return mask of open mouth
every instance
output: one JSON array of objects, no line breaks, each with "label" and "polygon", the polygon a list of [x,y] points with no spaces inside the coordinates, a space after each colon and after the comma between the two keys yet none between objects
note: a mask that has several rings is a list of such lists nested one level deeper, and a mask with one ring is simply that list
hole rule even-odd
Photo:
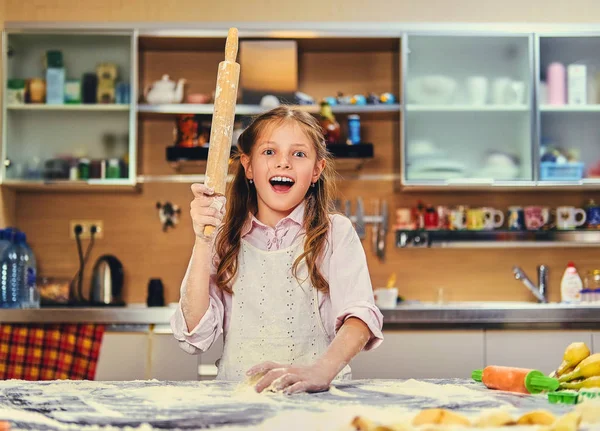
[{"label": "open mouth", "polygon": [[276,192],[280,193],[284,193],[288,192],[295,183],[293,179],[289,177],[281,176],[273,176],[269,181],[272,187]]}]

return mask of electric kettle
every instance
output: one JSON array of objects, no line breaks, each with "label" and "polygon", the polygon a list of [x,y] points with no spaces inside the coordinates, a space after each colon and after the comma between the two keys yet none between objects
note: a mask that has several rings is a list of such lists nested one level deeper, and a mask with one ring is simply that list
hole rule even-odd
[{"label": "electric kettle", "polygon": [[96,262],[93,269],[92,276],[90,296],[91,305],[106,306],[121,306],[126,305],[122,299],[124,275],[123,267],[120,261],[114,255],[102,255]]}]

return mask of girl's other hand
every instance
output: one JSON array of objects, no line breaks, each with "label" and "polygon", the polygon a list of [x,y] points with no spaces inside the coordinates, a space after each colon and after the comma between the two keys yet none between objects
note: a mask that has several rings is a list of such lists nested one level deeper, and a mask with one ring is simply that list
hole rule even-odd
[{"label": "girl's other hand", "polygon": [[268,388],[277,391],[281,391],[289,395],[304,392],[320,392],[328,390],[333,379],[327,370],[317,365],[305,366],[300,366],[284,365],[272,362],[266,362],[255,366],[248,370],[247,375],[250,377],[260,374],[264,374],[255,387],[256,391],[259,393]]},{"label": "girl's other hand", "polygon": [[198,239],[209,242],[213,235],[207,236],[203,233],[206,226],[213,226],[216,228],[222,221],[225,211],[225,196],[216,195],[212,189],[203,184],[195,183],[191,187],[194,198],[190,205],[190,213],[195,234]]}]

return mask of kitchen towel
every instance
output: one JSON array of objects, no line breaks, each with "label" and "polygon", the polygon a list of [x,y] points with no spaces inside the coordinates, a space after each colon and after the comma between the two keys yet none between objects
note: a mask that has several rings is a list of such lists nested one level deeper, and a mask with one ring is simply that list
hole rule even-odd
[{"label": "kitchen towel", "polygon": [[0,324],[0,379],[47,380],[65,379],[80,380],[93,380],[95,375],[98,356],[104,332],[104,325],[86,324]]}]

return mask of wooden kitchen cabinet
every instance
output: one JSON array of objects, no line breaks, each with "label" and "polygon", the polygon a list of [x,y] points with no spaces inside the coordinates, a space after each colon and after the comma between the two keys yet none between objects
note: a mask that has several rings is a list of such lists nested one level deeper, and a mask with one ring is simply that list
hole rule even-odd
[{"label": "wooden kitchen cabinet", "polygon": [[405,126],[403,157],[403,182],[407,185],[426,185],[435,186],[533,182],[532,147],[534,110],[531,96],[533,84],[533,36],[529,34],[455,34],[409,34],[406,39],[405,60],[407,71],[404,102]]},{"label": "wooden kitchen cabinet", "polygon": [[149,377],[154,379],[174,381],[197,380],[198,364],[198,356],[189,354],[184,351],[178,346],[178,342],[171,333],[153,333],[150,335],[151,357]]},{"label": "wooden kitchen cabinet", "polygon": [[389,378],[467,378],[471,375],[472,370],[482,368],[484,364],[484,332],[479,330],[465,331],[411,331],[389,330],[384,332],[384,342],[373,351],[361,352],[351,363],[353,378],[358,379]]},{"label": "wooden kitchen cabinet", "polygon": [[148,359],[149,339],[148,332],[112,332],[108,331],[104,333],[97,365],[95,380],[102,381],[117,381],[138,380],[148,378],[147,372]]},{"label": "wooden kitchen cabinet", "polygon": [[592,333],[592,346],[590,346],[590,347],[594,353],[600,353],[600,331],[596,331]]},{"label": "wooden kitchen cabinet", "polygon": [[198,355],[198,366],[197,371],[199,380],[212,380],[216,377],[217,371],[216,363],[221,357],[223,349],[223,338],[222,336],[218,338],[207,352]]},{"label": "wooden kitchen cabinet", "polygon": [[[596,58],[600,48],[600,35],[590,36],[574,34],[557,36],[541,34],[538,39],[539,70],[537,85],[540,115],[539,128],[539,146],[540,180],[545,183],[558,182],[575,185],[590,183],[598,183],[600,179],[600,149],[597,138],[600,132],[600,123],[597,118],[600,113],[600,71]],[[557,164],[552,153],[555,149],[569,154],[571,160],[566,164]],[[564,86],[561,92],[555,83],[560,74],[564,74]]]},{"label": "wooden kitchen cabinet", "polygon": [[536,369],[548,374],[560,365],[566,347],[573,342],[584,342],[592,349],[592,331],[545,331],[541,330],[531,331],[516,331],[498,330],[496,331],[486,331],[486,365],[494,365],[509,366]]}]

